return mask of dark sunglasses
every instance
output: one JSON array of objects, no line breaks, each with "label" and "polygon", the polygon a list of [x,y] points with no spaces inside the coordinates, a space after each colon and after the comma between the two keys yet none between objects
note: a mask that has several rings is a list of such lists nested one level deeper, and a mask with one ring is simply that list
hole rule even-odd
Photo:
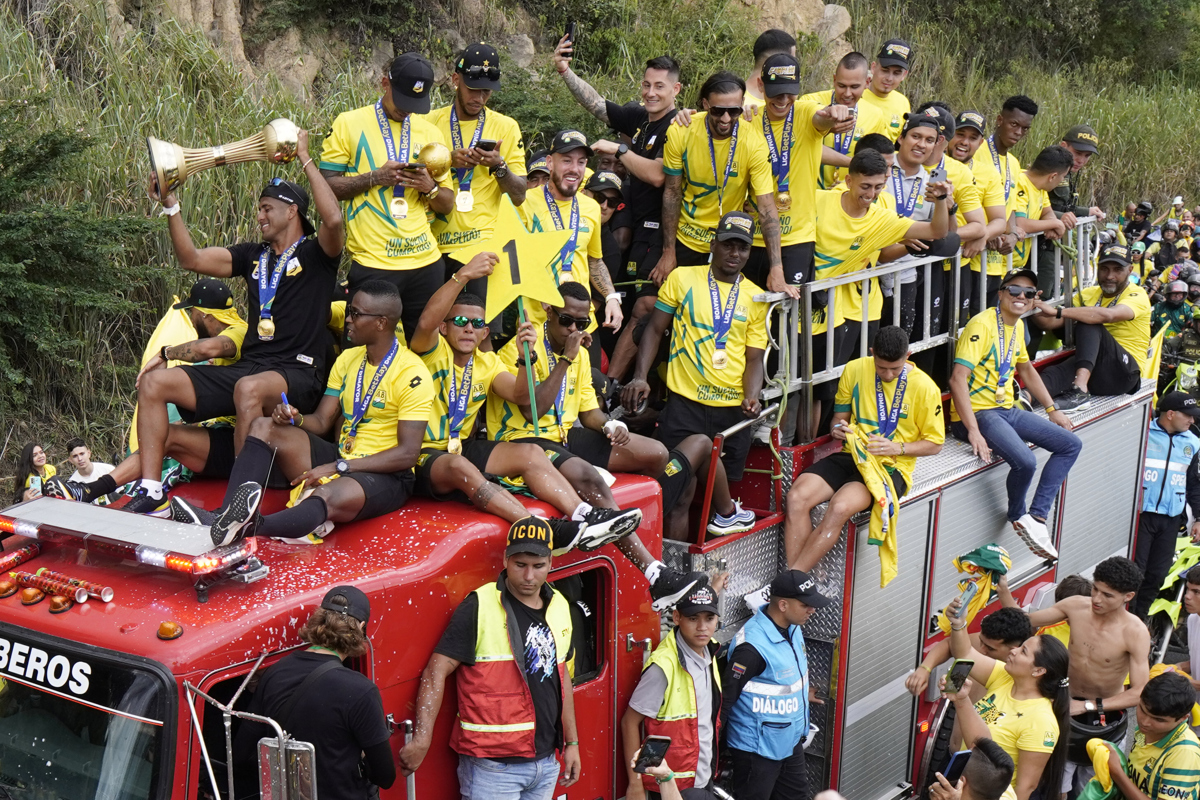
[{"label": "dark sunglasses", "polygon": [[384,318],[387,316],[383,314],[375,314],[364,312],[355,308],[349,308],[346,313],[347,318],[354,320],[364,317],[371,317]]},{"label": "dark sunglasses", "polygon": [[743,107],[711,107],[706,110],[715,118],[720,118],[728,116],[734,119],[738,118],[743,112]]},{"label": "dark sunglasses", "polygon": [[444,321],[464,329],[470,323],[476,330],[486,326],[486,321],[481,318],[471,318],[464,315],[458,315],[444,319]]},{"label": "dark sunglasses", "polygon": [[469,78],[477,79],[482,77],[491,80],[499,80],[500,76],[500,68],[493,66],[486,67],[478,65],[474,65],[469,67],[460,68],[459,72]]},{"label": "dark sunglasses", "polygon": [[590,325],[590,318],[576,318],[564,313],[560,313],[557,315],[560,326],[561,325],[567,329],[573,325],[579,330],[584,330]]},{"label": "dark sunglasses", "polygon": [[1034,287],[1026,287],[1010,285],[1004,288],[1011,297],[1023,297],[1026,299],[1033,299],[1037,296],[1038,289]]},{"label": "dark sunglasses", "polygon": [[621,197],[613,197],[601,194],[595,197],[595,199],[598,204],[602,206],[606,205],[611,208],[618,209],[623,201]]}]

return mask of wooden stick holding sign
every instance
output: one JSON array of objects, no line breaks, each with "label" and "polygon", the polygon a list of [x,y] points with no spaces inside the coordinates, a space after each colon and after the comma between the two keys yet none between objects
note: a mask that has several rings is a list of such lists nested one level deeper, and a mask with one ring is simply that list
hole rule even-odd
[{"label": "wooden stick holding sign", "polygon": [[[507,270],[499,265],[488,278],[485,314],[488,320],[496,319],[515,299],[517,305],[520,325],[527,321],[523,299],[557,306],[562,300],[551,267],[571,234],[568,230],[531,233],[527,230],[519,212],[507,195],[502,195],[493,235],[490,239],[456,252],[455,259],[465,263],[478,253],[489,252],[503,255],[502,261],[507,261]],[[532,360],[528,342],[522,342],[531,411],[535,436],[540,436],[540,414],[536,406],[535,387]]]}]

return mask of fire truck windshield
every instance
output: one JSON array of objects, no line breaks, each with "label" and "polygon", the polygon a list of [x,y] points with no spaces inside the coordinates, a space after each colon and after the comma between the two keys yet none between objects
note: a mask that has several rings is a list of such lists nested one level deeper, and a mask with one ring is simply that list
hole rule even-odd
[{"label": "fire truck windshield", "polygon": [[88,799],[147,800],[155,796],[159,768],[168,761],[163,750],[170,694],[165,680],[151,670],[125,665],[93,648],[83,652],[58,640],[32,638],[0,624],[0,799],[22,800],[51,797]]}]

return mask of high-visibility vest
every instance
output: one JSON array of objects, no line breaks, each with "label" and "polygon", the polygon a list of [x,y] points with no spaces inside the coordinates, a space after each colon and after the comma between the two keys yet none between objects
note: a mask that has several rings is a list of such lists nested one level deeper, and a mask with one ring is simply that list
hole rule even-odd
[{"label": "high-visibility vest", "polygon": [[[694,681],[680,657],[675,632],[665,637],[646,663],[643,671],[656,664],[666,674],[667,684],[663,702],[656,716],[645,718],[645,734],[671,737],[670,760],[678,788],[682,791],[694,786],[696,770],[700,755],[697,701]],[[714,689],[712,702],[714,734],[710,752],[715,756],[717,749],[721,685],[716,659],[710,661]],[[642,781],[648,791],[658,792],[660,788],[652,776],[643,774]]]},{"label": "high-visibility vest", "polygon": [[761,607],[737,634],[733,647],[749,641],[766,661],[766,670],[754,679],[746,682],[726,721],[728,747],[757,754],[771,760],[781,761],[793,754],[795,747],[809,734],[808,681],[808,667],[803,637],[799,625],[789,626],[789,637],[785,637]]},{"label": "high-visibility vest", "polygon": [[[482,758],[537,757],[535,746],[536,715],[524,668],[525,651],[514,614],[506,605],[512,601],[502,589],[503,574],[498,582],[477,588],[478,608],[474,665],[461,665],[457,670],[458,718],[449,744],[459,754]],[[561,691],[569,691],[571,686],[566,660],[571,648],[572,626],[569,602],[554,589],[546,611],[546,620],[554,638]],[[513,654],[520,653],[520,662]]]}]

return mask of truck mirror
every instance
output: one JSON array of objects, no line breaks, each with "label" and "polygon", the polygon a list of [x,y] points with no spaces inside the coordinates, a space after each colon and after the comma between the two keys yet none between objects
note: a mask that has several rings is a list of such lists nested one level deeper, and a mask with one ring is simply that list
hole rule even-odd
[{"label": "truck mirror", "polygon": [[263,800],[317,800],[315,761],[315,748],[311,743],[287,739],[281,748],[278,738],[265,736],[258,742],[258,757],[260,781],[260,795]]}]

